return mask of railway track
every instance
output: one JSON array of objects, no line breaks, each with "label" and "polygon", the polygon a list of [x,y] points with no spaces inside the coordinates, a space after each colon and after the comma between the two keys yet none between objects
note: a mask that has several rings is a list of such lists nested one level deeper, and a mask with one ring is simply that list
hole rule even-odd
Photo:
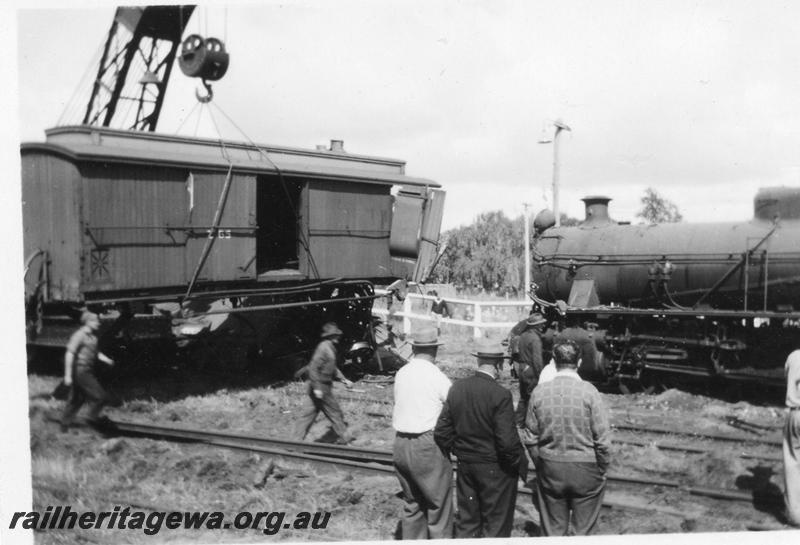
[{"label": "railway track", "polygon": [[[322,463],[393,475],[392,453],[388,451],[343,445],[297,441],[267,437],[257,437],[240,434],[202,430],[180,427],[120,421],[111,421],[104,431],[111,433],[166,439],[174,441],[193,442],[234,449],[304,460],[313,463]],[[690,495],[720,500],[749,503],[753,503],[753,492],[702,486],[688,486],[678,481],[619,473],[609,473],[607,477],[609,482],[624,486],[655,487],[666,488]],[[634,504],[615,502],[612,495],[606,507],[651,511],[663,510],[645,504]],[[531,467],[532,475],[536,471]]]},{"label": "railway track", "polygon": [[265,437],[257,437],[231,433],[208,431],[188,428],[119,421],[111,421],[104,431],[137,436],[153,437],[186,442],[195,442],[234,449],[283,456],[321,463],[329,463],[361,469],[387,472],[392,473],[392,456],[389,452],[343,445],[307,442]]},{"label": "railway track", "polygon": [[[707,433],[658,425],[654,425],[639,423],[631,423],[630,415],[615,411],[612,427],[618,431],[627,432],[622,436],[616,433],[612,439],[612,443],[637,447],[652,447],[661,450],[701,454],[717,452],[716,448],[697,444],[697,441],[704,442],[714,442],[741,443],[753,446],[781,447],[782,443],[781,439],[764,437],[763,433],[776,430],[774,426],[760,426],[760,430],[752,431],[758,435]],[[781,452],[767,453],[749,453],[737,451],[733,455],[742,459],[761,460],[773,462],[782,462]],[[373,398],[368,396],[360,397],[349,395],[336,395],[340,400],[382,406],[391,406],[393,402],[389,400]],[[649,434],[660,436],[680,436],[689,437],[696,442],[692,444],[671,441],[642,439]],[[368,411],[368,415],[377,418],[391,418],[391,413]]]},{"label": "railway track", "polygon": [[[642,422],[633,423],[629,420],[622,419],[617,416],[612,421],[612,427],[616,432],[612,439],[614,443],[643,448],[652,447],[660,450],[685,452],[692,454],[706,454],[718,456],[723,453],[726,457],[780,464],[783,459],[781,452],[782,441],[771,427],[763,426],[756,430],[750,430],[752,435],[725,433],[708,433],[690,429],[672,427]],[[679,441],[664,440],[664,436],[685,438]],[[747,448],[748,452],[742,451],[743,446]]]},{"label": "railway track", "polygon": [[756,437],[739,434],[706,433],[687,429],[680,429],[664,426],[644,424],[629,424],[622,422],[612,422],[612,427],[618,430],[664,435],[673,435],[690,436],[694,438],[725,442],[750,443],[780,447],[782,443],[781,439],[774,438]]}]

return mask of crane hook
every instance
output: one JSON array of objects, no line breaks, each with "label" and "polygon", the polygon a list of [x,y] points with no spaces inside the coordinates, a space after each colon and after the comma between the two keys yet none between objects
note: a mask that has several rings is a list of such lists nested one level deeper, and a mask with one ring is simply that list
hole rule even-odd
[{"label": "crane hook", "polygon": [[210,84],[203,78],[202,83],[206,90],[207,94],[204,96],[200,94],[199,90],[196,89],[195,93],[196,97],[199,102],[204,104],[210,102],[213,98],[213,92]]}]

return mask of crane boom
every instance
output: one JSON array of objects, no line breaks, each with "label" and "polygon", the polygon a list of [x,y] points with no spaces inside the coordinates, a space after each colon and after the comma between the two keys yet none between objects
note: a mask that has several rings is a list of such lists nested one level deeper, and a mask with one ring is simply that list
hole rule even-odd
[{"label": "crane boom", "polygon": [[144,131],[155,131],[172,69],[183,32],[194,10],[195,5],[172,5],[164,6],[118,7],[104,47],[103,53],[83,120],[84,124]]}]

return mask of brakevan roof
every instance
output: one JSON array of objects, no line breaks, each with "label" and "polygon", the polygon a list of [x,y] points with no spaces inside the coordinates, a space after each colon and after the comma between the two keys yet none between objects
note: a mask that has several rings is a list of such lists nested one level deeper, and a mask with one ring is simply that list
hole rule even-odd
[{"label": "brakevan roof", "polygon": [[129,131],[82,125],[53,128],[46,131],[47,140],[42,143],[22,143],[21,154],[38,151],[61,155],[75,162],[98,162],[151,165],[218,170],[227,170],[231,163],[236,173],[273,174],[279,170],[284,175],[369,183],[440,187],[438,183],[428,179],[405,176],[405,161],[325,150],[315,150],[200,138],[185,137],[148,132]]}]

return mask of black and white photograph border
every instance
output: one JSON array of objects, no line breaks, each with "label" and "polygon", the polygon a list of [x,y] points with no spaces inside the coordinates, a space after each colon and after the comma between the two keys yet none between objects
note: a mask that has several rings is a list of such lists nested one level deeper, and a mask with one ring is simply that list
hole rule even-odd
[{"label": "black and white photograph border", "polygon": [[[229,142],[263,142],[270,153],[326,156],[339,151],[398,174],[409,186],[446,191],[446,203],[439,210],[442,234],[465,237],[470,226],[497,220],[514,236],[532,212],[555,209],[568,219],[585,217],[583,198],[603,194],[613,198],[609,211],[616,220],[643,223],[643,196],[656,194],[688,223],[751,221],[754,198],[761,188],[800,187],[800,36],[791,28],[800,16],[800,4],[772,1],[597,2],[441,1],[298,0],[199,4],[186,31],[221,38],[231,56],[228,73],[204,86],[175,67],[162,114],[165,130]],[[57,421],[65,401],[51,396],[61,380],[63,352],[51,357],[57,369],[27,373],[23,230],[20,143],[40,142],[80,100],[80,83],[91,77],[118,4],[105,1],[5,3],[0,9],[5,79],[0,91],[9,112],[1,130],[6,185],[0,207],[7,256],[0,263],[6,302],[0,329],[4,348],[0,461],[0,543],[183,542],[361,541],[395,539],[402,512],[399,484],[391,472],[376,476],[350,469],[221,447],[211,443],[169,442],[139,431],[110,435],[83,422],[64,432]],[[751,532],[687,516],[701,501],[683,500],[708,485],[750,491],[756,481],[774,495],[782,471],[766,474],[753,457],[732,462],[733,449],[711,446],[711,435],[697,443],[704,454],[668,449],[678,427],[725,425],[776,427],[783,422],[783,397],[776,387],[766,402],[751,390],[741,400],[662,382],[628,396],[603,393],[613,420],[658,428],[657,415],[674,414],[669,439],[652,436],[638,447],[631,430],[611,452],[634,465],[649,461],[661,470],[662,485],[651,485],[649,503],[662,505],[610,532],[609,520],[623,512],[624,497],[612,497],[600,520],[598,535],[577,539],[579,543],[700,542],[794,543],[799,536],[753,496]],[[306,382],[291,379],[275,384],[257,373],[251,380],[210,379],[200,376],[180,391],[135,380],[106,412],[112,420],[233,435],[243,433],[292,439],[307,398]],[[28,531],[13,514],[59,505],[78,511],[184,511],[238,513],[287,512],[286,520],[330,512],[328,531],[274,528],[275,532],[216,532],[116,530]],[[392,452],[392,387],[386,375],[370,373],[355,356],[344,367],[345,379],[334,385],[353,441],[331,449],[361,448]],[[478,330],[467,323],[493,286],[451,292],[444,281],[437,288],[451,307],[448,318],[431,317],[428,288],[392,305],[416,316],[410,328],[435,322],[444,345],[439,350],[440,367],[453,381],[472,374]],[[520,496],[512,541],[536,535],[538,513],[530,496]],[[490,322],[515,322],[521,317],[501,309],[483,314],[484,336],[505,340],[510,328],[491,329]],[[307,439],[326,445],[338,436],[321,416],[309,427]],[[779,467],[780,447],[766,441],[755,454]],[[498,380],[519,399],[518,387],[507,366]],[[35,473],[53,478],[54,487],[31,485]],[[220,105],[217,118],[202,115],[209,101]],[[511,282],[522,286],[523,269],[516,269]],[[524,290],[505,295],[506,301],[525,298]],[[340,323],[347,341],[359,341]]]}]

